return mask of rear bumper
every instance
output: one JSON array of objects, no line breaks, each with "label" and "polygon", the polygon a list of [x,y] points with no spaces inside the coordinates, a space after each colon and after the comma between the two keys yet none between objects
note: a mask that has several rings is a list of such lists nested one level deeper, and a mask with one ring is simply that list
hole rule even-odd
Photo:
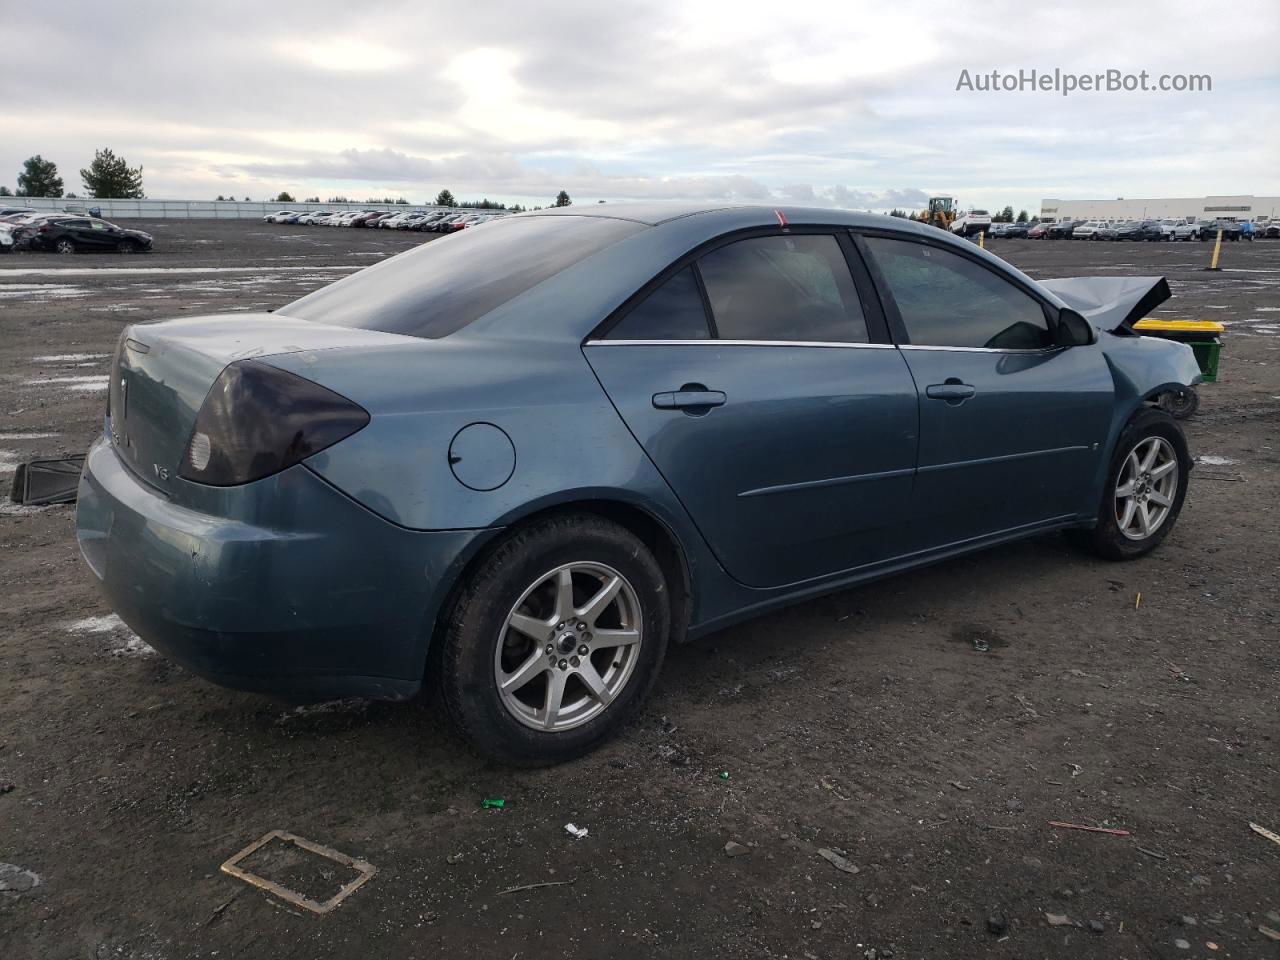
[{"label": "rear bumper", "polygon": [[436,614],[456,576],[489,531],[411,531],[392,525],[342,494],[302,465],[238,488],[200,488],[190,491],[201,508],[180,507],[134,478],[104,439],[89,450],[79,488],[76,529],[81,552],[116,613],[150,645],[195,673],[222,685],[301,702],[349,696],[406,697],[419,689]]}]

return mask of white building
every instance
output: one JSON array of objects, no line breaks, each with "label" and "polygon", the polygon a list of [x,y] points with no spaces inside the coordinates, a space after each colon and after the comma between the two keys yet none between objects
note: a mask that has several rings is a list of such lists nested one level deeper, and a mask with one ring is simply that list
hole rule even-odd
[{"label": "white building", "polygon": [[1280,196],[1233,195],[1192,198],[1118,199],[1110,200],[1063,200],[1050,198],[1042,200],[1039,219],[1053,221],[1066,219],[1087,220],[1130,220],[1170,218],[1204,220],[1221,219],[1262,221],[1280,219]]}]

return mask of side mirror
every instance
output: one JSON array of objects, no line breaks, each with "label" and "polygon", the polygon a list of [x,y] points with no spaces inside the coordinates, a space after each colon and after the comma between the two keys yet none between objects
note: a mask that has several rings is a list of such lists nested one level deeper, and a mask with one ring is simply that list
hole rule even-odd
[{"label": "side mirror", "polygon": [[1070,308],[1064,308],[1059,311],[1056,335],[1057,345],[1066,347],[1075,346],[1086,346],[1096,342],[1096,331],[1092,323],[1078,312]]}]

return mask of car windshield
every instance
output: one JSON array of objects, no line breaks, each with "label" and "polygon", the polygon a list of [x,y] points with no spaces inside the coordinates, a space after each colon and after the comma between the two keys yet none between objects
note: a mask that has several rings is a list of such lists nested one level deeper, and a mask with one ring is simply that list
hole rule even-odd
[{"label": "car windshield", "polygon": [[588,256],[644,228],[643,224],[610,218],[571,216],[506,217],[423,245],[351,275],[279,309],[281,314],[320,323],[428,338],[445,337]]}]

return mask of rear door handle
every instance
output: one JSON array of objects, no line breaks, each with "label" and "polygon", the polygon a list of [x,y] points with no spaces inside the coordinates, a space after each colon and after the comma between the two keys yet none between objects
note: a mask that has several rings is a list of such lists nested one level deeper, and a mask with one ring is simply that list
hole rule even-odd
[{"label": "rear door handle", "polygon": [[926,396],[932,399],[943,400],[952,405],[959,405],[976,394],[976,388],[951,377],[946,383],[930,385],[926,387]]},{"label": "rear door handle", "polygon": [[652,398],[653,407],[660,409],[676,409],[709,408],[721,406],[726,402],[726,394],[721,391],[702,389],[682,389],[681,390],[654,394]]}]

